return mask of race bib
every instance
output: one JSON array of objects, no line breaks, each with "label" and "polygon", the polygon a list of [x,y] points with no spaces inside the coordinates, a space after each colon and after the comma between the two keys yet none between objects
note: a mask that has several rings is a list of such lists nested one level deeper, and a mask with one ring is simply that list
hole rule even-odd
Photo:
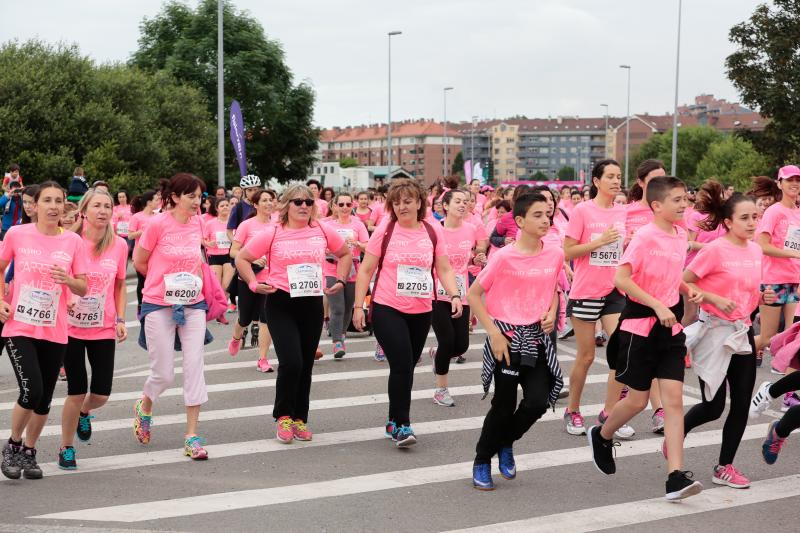
[{"label": "race bib", "polygon": [[68,321],[71,326],[82,328],[91,328],[102,327],[104,323],[104,317],[106,294],[100,294],[98,295],[81,297],[75,300],[73,306],[68,309]]},{"label": "race bib", "polygon": [[[589,258],[589,264],[592,266],[607,266],[614,267],[618,266],[622,256],[623,248],[623,239],[619,239],[612,243],[604,245],[591,252]],[[590,239],[590,240],[594,240],[600,237],[603,233],[592,233]]]},{"label": "race bib", "polygon": [[431,298],[433,287],[433,281],[430,271],[421,267],[409,265],[398,265],[397,272],[397,280],[396,295],[404,297],[427,298]]},{"label": "race bib", "polygon": [[785,239],[784,240],[784,249],[789,250],[796,251],[800,250],[800,226],[792,225],[788,227]]},{"label": "race bib", "polygon": [[129,229],[129,222],[127,221],[119,221],[117,225],[117,233],[121,235],[127,235],[129,232],[128,227]]},{"label": "race bib", "polygon": [[224,249],[229,249],[231,246],[231,242],[228,236],[226,231],[215,231],[215,236],[217,248]]},{"label": "race bib", "polygon": [[201,293],[203,285],[202,278],[187,272],[179,272],[175,273],[167,274],[164,277],[165,288],[164,301],[169,304],[187,305],[193,303]]},{"label": "race bib", "polygon": [[[455,274],[459,295],[463,298],[466,293],[466,277],[461,274]],[[441,297],[448,297],[447,292],[440,280],[437,287],[437,295]]]},{"label": "race bib", "polygon": [[13,319],[19,322],[35,326],[44,327],[54,327],[56,323],[58,310],[58,304],[61,293],[61,289],[57,288],[50,290],[40,289],[27,285],[21,285],[18,301],[14,312]]},{"label": "race bib", "polygon": [[323,278],[321,265],[314,263],[304,263],[302,264],[288,265],[287,270],[287,274],[289,283],[290,297],[323,296]]},{"label": "race bib", "polygon": [[355,237],[355,231],[349,228],[338,228],[337,230],[336,228],[336,233],[341,236],[344,240],[350,239],[354,239]]}]

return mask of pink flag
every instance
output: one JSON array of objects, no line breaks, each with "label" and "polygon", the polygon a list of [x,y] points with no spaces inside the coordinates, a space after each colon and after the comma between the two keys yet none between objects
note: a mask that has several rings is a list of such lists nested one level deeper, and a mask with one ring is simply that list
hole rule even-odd
[{"label": "pink flag", "polygon": [[468,160],[464,162],[464,171],[466,184],[470,183],[472,179],[472,169],[471,160]]}]

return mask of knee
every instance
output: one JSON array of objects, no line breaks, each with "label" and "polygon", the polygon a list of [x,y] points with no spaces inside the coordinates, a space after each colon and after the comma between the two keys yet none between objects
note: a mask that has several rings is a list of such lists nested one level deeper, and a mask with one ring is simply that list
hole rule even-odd
[{"label": "knee", "polygon": [[588,369],[593,364],[595,357],[595,352],[594,348],[585,348],[578,351],[576,355],[574,366],[583,368],[584,369]]},{"label": "knee", "polygon": [[22,382],[20,392],[17,403],[23,408],[29,410],[33,410],[37,409],[42,400],[43,394],[42,386],[32,383]]},{"label": "knee", "polygon": [[110,395],[110,390],[107,394],[105,390],[98,393],[92,392],[90,396],[91,402],[96,408],[102,406],[106,404],[108,400]]},{"label": "knee", "polygon": [[645,396],[639,397],[638,395],[634,397],[630,395],[624,399],[619,403],[625,402],[638,412],[642,411],[648,406],[649,402],[649,397]]},{"label": "knee", "polygon": [[164,390],[173,384],[175,378],[173,369],[168,372],[164,373],[152,373],[149,380],[151,384],[158,389],[162,391]]},{"label": "knee", "polygon": [[535,398],[523,398],[519,405],[519,410],[524,412],[531,418],[537,420],[545,413],[548,407],[548,398],[542,395],[542,396]]}]

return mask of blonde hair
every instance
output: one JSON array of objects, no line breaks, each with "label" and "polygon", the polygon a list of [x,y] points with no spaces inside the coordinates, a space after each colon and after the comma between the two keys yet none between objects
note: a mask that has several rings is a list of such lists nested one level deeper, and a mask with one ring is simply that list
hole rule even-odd
[{"label": "blonde hair", "polygon": [[[83,236],[85,215],[88,208],[89,203],[95,195],[101,195],[108,198],[112,206],[114,205],[113,199],[110,193],[101,189],[90,188],[83,196],[78,206],[80,217],[76,223],[72,226],[71,230],[81,236]],[[99,256],[110,247],[114,240],[115,236],[111,222],[110,220],[100,240],[96,243],[94,252],[95,256]]]},{"label": "blonde hair", "polygon": [[[304,195],[309,199],[314,200],[314,197],[308,186],[302,184],[295,184],[286,188],[281,195],[279,202],[279,218],[281,225],[285,226],[288,222],[288,214],[290,202],[293,199],[298,196],[298,193]],[[309,223],[316,219],[318,215],[316,203],[311,205],[311,215]]]}]

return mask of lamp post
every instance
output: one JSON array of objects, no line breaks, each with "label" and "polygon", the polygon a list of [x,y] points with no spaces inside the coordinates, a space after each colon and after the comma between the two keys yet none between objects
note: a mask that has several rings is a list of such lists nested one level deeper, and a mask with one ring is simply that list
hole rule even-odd
[{"label": "lamp post", "polygon": [[682,4],[682,0],[678,0],[678,14],[677,37],[676,65],[675,80],[674,110],[673,114],[672,151],[670,172],[672,176],[676,176],[677,160],[677,151],[678,133],[677,129],[678,125],[678,96],[679,74],[680,48],[681,20]]},{"label": "lamp post", "polygon": [[223,66],[223,9],[224,5],[223,0],[218,0],[218,13],[217,36],[218,42],[217,53],[218,57],[217,80],[217,105],[218,139],[218,186],[225,187],[225,179],[224,156],[225,152],[224,131],[224,77]]},{"label": "lamp post", "polygon": [[629,175],[629,150],[630,128],[630,94],[631,72],[631,65],[620,65],[620,68],[627,70],[627,102],[626,123],[625,146],[625,174],[624,178],[625,182],[625,188],[628,189]]},{"label": "lamp post", "polygon": [[443,138],[444,146],[443,171],[443,178],[448,175],[447,168],[448,149],[447,128],[447,116],[446,111],[447,93],[453,89],[453,87],[446,87],[443,89],[444,105],[444,140]]},{"label": "lamp post", "polygon": [[392,171],[393,157],[391,141],[391,129],[392,125],[391,112],[391,40],[392,36],[401,35],[402,31],[392,31],[387,33],[388,41],[388,110],[387,133],[387,175]]},{"label": "lamp post", "polygon": [[[474,154],[474,140],[476,132],[478,116],[472,116],[472,128],[470,158],[470,166],[474,169],[475,165]],[[472,177],[475,178],[475,176]]]},{"label": "lamp post", "polygon": [[608,134],[609,108],[609,104],[600,104],[600,106],[605,108],[604,116],[605,120],[604,141],[604,146],[605,158],[609,158],[608,145]]}]

